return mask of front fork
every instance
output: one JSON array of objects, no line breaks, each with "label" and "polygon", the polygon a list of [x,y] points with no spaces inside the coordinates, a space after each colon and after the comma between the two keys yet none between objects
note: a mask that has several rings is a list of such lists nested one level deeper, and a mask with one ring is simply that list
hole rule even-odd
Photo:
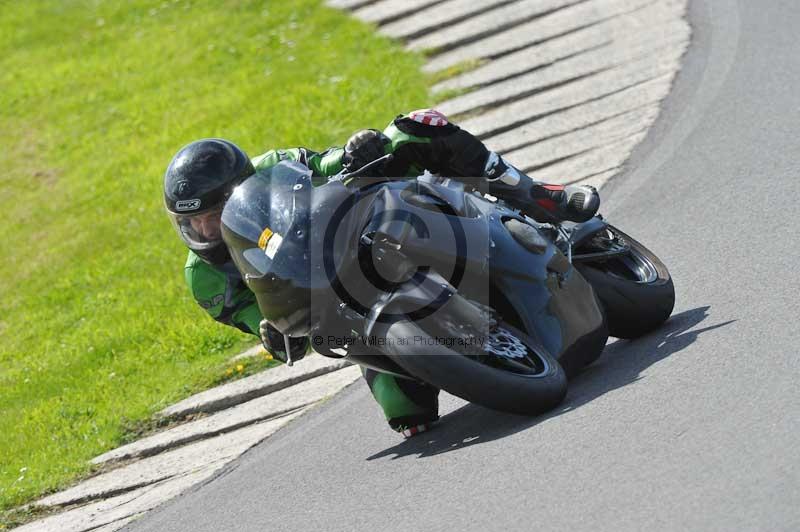
[{"label": "front fork", "polygon": [[629,250],[629,246],[623,245],[597,252],[583,253],[575,253],[575,251],[592,239],[596,234],[606,229],[609,224],[600,214],[585,222],[565,227],[564,224],[554,223],[542,224],[527,216],[528,222],[550,233],[553,241],[566,257],[570,264],[590,260],[599,260],[625,253]]}]

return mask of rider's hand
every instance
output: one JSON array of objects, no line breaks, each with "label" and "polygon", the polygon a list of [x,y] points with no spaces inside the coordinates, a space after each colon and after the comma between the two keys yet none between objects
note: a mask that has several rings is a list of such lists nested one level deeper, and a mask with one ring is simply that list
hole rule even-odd
[{"label": "rider's hand", "polygon": [[[261,338],[262,344],[266,350],[272,354],[274,358],[286,363],[288,359],[285,347],[284,336],[276,329],[270,325],[267,320],[262,320],[259,325],[259,334]],[[299,338],[295,337],[291,337],[289,341],[292,360],[294,363],[304,357],[308,347],[308,339],[304,337]]]},{"label": "rider's hand", "polygon": [[372,129],[365,129],[354,134],[350,137],[345,145],[342,160],[343,167],[350,173],[354,172],[371,162],[377,160],[385,155],[385,146],[391,141],[382,132]]}]

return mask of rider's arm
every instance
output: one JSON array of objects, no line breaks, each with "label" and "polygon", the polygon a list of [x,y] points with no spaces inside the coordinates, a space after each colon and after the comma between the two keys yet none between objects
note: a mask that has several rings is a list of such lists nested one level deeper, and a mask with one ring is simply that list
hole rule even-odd
[{"label": "rider's arm", "polygon": [[599,206],[599,197],[596,190],[591,187],[576,185],[567,186],[551,185],[535,181],[506,161],[498,154],[490,150],[476,137],[452,123],[442,114],[434,110],[426,109],[397,117],[383,132],[389,139],[395,158],[387,167],[386,175],[419,175],[419,167],[447,177],[453,177],[471,186],[498,197],[540,221],[584,221],[594,216]]},{"label": "rider's arm", "polygon": [[344,148],[334,147],[320,153],[306,150],[306,160],[305,164],[312,170],[315,176],[332,176],[342,170],[342,157],[344,153]]},{"label": "rider's arm", "polygon": [[[260,330],[262,316],[254,294],[234,275],[229,275],[209,265],[190,252],[185,269],[186,281],[197,303],[207,311],[212,318],[221,323],[236,327],[246,333],[261,337],[264,347],[279,360],[286,361],[283,336],[273,329],[272,341],[266,340]],[[298,361],[307,351],[309,343],[307,338],[292,338],[290,344],[293,358]]]},{"label": "rider's arm", "polygon": [[392,176],[406,176],[419,175],[426,169],[431,172],[462,179],[473,184],[478,184],[475,178],[482,177],[490,152],[482,142],[471,134],[452,123],[443,115],[434,110],[421,110],[396,117],[383,132],[391,140],[388,149],[394,156],[393,161],[387,166],[386,173]]},{"label": "rider's arm", "polygon": [[276,150],[272,150],[253,159],[252,162],[257,170],[268,169],[283,160],[298,161],[312,170],[312,182],[316,185],[324,184],[327,180],[323,178],[336,174],[342,169],[342,156],[345,150],[334,147],[322,152],[317,152],[304,148],[296,148]]},{"label": "rider's arm", "polygon": [[259,323],[262,318],[254,295],[244,284],[201,260],[194,253],[190,252],[184,271],[186,281],[195,300],[215,321],[236,327],[244,332],[259,336]]}]

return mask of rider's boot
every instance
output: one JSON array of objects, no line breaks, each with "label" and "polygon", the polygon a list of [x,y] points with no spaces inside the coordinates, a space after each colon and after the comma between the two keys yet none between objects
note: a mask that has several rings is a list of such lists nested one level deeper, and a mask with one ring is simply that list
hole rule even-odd
[{"label": "rider's boot", "polygon": [[391,428],[408,438],[425,431],[438,419],[438,396],[439,390],[429,385],[378,372],[371,369],[363,368],[362,372],[374,397],[381,407]]},{"label": "rider's boot", "polygon": [[489,186],[489,193],[505,201],[540,222],[557,223],[565,221],[584,222],[594,217],[599,208],[600,200],[597,190],[590,185],[561,185],[547,184],[535,181],[505,161],[496,152],[490,152],[485,169],[484,176]]}]

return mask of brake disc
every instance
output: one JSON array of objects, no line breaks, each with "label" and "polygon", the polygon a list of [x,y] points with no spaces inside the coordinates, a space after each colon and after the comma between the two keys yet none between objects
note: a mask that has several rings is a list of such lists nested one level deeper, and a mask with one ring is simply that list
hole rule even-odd
[{"label": "brake disc", "polygon": [[501,328],[496,328],[489,333],[485,347],[485,351],[495,356],[511,359],[520,359],[525,357],[528,351],[525,345],[511,332]]}]

